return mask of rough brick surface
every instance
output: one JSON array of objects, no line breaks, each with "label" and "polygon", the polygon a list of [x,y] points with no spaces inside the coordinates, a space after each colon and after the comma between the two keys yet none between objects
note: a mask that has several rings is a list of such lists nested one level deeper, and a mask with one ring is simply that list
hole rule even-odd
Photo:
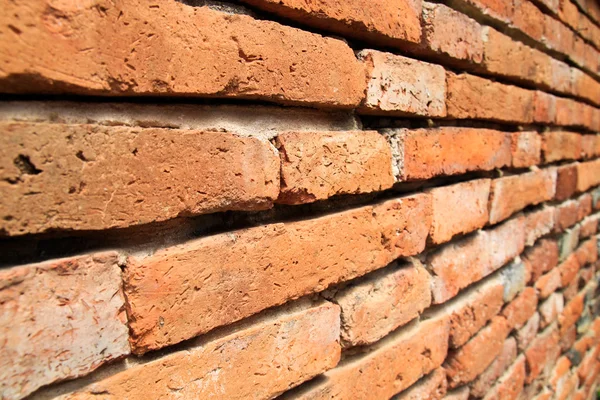
[{"label": "rough brick surface", "polygon": [[0,365],[0,391],[5,399],[15,399],[24,397],[40,387],[57,381],[84,375],[109,361],[129,354],[128,332],[121,281],[121,271],[118,265],[118,254],[113,251],[51,261],[39,264],[31,264],[0,271]]},{"label": "rough brick surface", "polygon": [[557,131],[549,131],[542,134],[543,144],[542,146],[544,162],[551,162],[561,160],[577,160],[581,158],[582,154],[582,135],[573,132]]},{"label": "rough brick surface", "polygon": [[557,327],[553,324],[537,336],[538,337],[533,341],[525,352],[526,360],[528,371],[526,382],[530,383],[549,367],[551,367],[558,358],[560,350],[559,345],[559,336]]},{"label": "rough brick surface", "polygon": [[526,374],[525,359],[524,355],[520,355],[513,364],[496,384],[484,397],[485,400],[514,400],[518,399],[524,385]]},{"label": "rough brick surface", "polygon": [[559,251],[558,245],[556,241],[551,239],[542,239],[531,248],[526,250],[525,255],[525,259],[531,264],[531,276],[530,283],[535,283],[539,277],[553,268],[558,265]]},{"label": "rough brick surface", "polygon": [[447,388],[447,383],[445,370],[442,368],[438,368],[425,377],[420,380],[408,389],[393,397],[392,400],[436,400],[444,398]]},{"label": "rough brick surface", "polygon": [[543,207],[542,209],[535,211],[527,212],[525,215],[526,246],[531,246],[541,237],[551,232],[553,228],[554,224],[555,209],[552,207]]},{"label": "rough brick surface", "polygon": [[580,163],[577,166],[577,190],[581,192],[585,191],[591,188],[600,184],[600,160],[593,161],[589,161]]},{"label": "rough brick surface", "polygon": [[475,397],[484,397],[489,391],[494,384],[504,373],[517,357],[517,344],[515,338],[509,337],[504,342],[502,351],[483,373],[479,375],[477,379],[470,384],[470,394]]},{"label": "rough brick surface", "polygon": [[531,287],[527,287],[513,300],[502,310],[502,314],[506,319],[510,327],[514,329],[520,329],[529,319],[535,313],[538,302],[537,295],[535,289]]},{"label": "rough brick surface", "polygon": [[570,164],[557,167],[557,175],[556,188],[555,199],[561,201],[565,200],[573,196],[573,195],[577,190],[577,182],[578,164]]},{"label": "rough brick surface", "polygon": [[516,168],[523,168],[539,164],[541,156],[541,147],[542,143],[540,135],[534,131],[523,131],[521,132],[515,132],[511,134],[511,142],[512,166]]}]

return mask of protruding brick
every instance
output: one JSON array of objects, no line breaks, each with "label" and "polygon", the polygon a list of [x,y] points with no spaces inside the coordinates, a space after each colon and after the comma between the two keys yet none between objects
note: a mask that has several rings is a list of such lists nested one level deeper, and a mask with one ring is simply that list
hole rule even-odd
[{"label": "protruding brick", "polygon": [[502,377],[486,395],[485,394],[484,400],[517,400],[524,386],[526,375],[525,360],[525,356],[520,355],[509,369],[505,373]]},{"label": "protruding brick", "polygon": [[576,326],[573,326],[567,330],[560,339],[559,343],[561,348],[561,351],[564,353],[570,350],[573,346],[577,338],[577,331]]},{"label": "protruding brick", "polygon": [[538,300],[535,289],[531,287],[527,287],[512,301],[503,308],[502,314],[506,319],[509,325],[513,329],[520,329],[533,315],[536,311]]},{"label": "protruding brick", "polygon": [[559,270],[556,268],[551,270],[547,273],[538,278],[535,282],[535,288],[537,289],[539,298],[543,299],[548,297],[554,292],[561,287],[561,275]]},{"label": "protruding brick", "polygon": [[525,260],[529,262],[531,266],[531,279],[528,283],[535,283],[539,277],[553,268],[558,265],[558,261],[559,251],[557,241],[550,239],[543,239],[530,249],[527,249],[524,256]]},{"label": "protruding brick", "polygon": [[533,97],[533,121],[540,123],[554,123],[556,119],[557,97],[542,91],[535,91]]},{"label": "protruding brick", "polygon": [[596,215],[586,217],[581,223],[580,238],[586,238],[596,234],[598,231],[598,226],[600,219],[600,215],[596,214]]},{"label": "protruding brick", "polygon": [[592,161],[582,162],[577,165],[577,189],[580,193],[586,191],[591,188],[600,184],[600,159]]},{"label": "protruding brick", "polygon": [[426,179],[441,175],[453,175],[482,170],[487,171],[509,165],[511,161],[510,138],[503,132],[493,130],[455,127],[441,127],[443,128],[409,130],[405,129],[395,129],[389,130],[385,133],[391,143],[395,167],[395,176],[398,181]]},{"label": "protruding brick", "polygon": [[523,327],[516,332],[515,337],[517,341],[517,345],[519,352],[523,352],[529,345],[537,335],[540,324],[540,315],[536,312],[526,323]]},{"label": "protruding brick", "polygon": [[391,165],[391,149],[383,136],[373,131],[349,131],[344,132],[290,132],[279,135],[276,140],[281,155],[281,191],[277,202],[289,204],[305,203],[326,199],[334,195],[366,193],[390,188],[394,182]]},{"label": "protruding brick", "polygon": [[[135,352],[139,353],[173,344],[251,315],[264,309],[310,293],[324,290],[331,284],[351,279],[387,265],[398,257],[417,254],[423,250],[430,227],[431,204],[428,195],[418,194],[368,206],[301,221],[270,224],[201,238],[156,251],[153,255],[130,257],[125,272],[125,286],[130,309],[130,325]],[[280,250],[266,252],[266,248]]]},{"label": "protruding brick", "polygon": [[576,224],[578,220],[579,206],[578,202],[574,200],[569,200],[556,207],[554,231],[558,233],[562,232],[567,229]]},{"label": "protruding brick", "polygon": [[543,372],[548,371],[553,365],[558,358],[560,353],[558,328],[554,325],[551,325],[536,338],[525,352],[528,374],[526,381],[526,383],[531,383]]},{"label": "protruding brick", "polygon": [[417,115],[435,117],[446,117],[446,83],[444,67],[437,65],[388,53],[371,50],[364,50],[359,53],[359,57],[366,66],[368,81],[366,96],[360,109],[363,113],[391,115]]},{"label": "protruding brick", "polygon": [[580,268],[580,265],[577,258],[573,253],[557,267],[560,273],[561,279],[561,287],[566,287],[575,279]]},{"label": "protruding brick", "polygon": [[494,224],[508,217],[515,212],[519,211],[528,206],[537,204],[551,199],[555,196],[556,180],[556,170],[553,168],[529,172],[524,174],[504,177],[492,180],[492,185],[490,203],[490,223]]},{"label": "protruding brick", "polygon": [[594,237],[584,242],[583,242],[575,252],[573,256],[577,259],[578,264],[583,267],[584,266],[596,262],[598,259],[598,241],[596,237]]},{"label": "protruding brick", "polygon": [[[432,198],[432,207],[433,213],[430,239],[435,245],[449,241],[454,235],[468,233],[483,227],[487,222],[489,217],[488,210],[488,201],[490,189],[490,179],[481,179],[435,188],[428,191]],[[460,209],[460,213],[456,212]]]},{"label": "protruding brick", "polygon": [[431,304],[430,283],[430,276],[417,260],[411,264],[405,264],[400,267],[393,265],[381,271],[377,271],[356,284],[351,285],[337,292],[334,297],[335,303],[341,307],[342,330],[341,338],[344,344],[348,346],[361,345],[373,343],[398,327],[407,323],[418,315]]},{"label": "protruding brick", "polygon": [[559,201],[563,201],[568,199],[572,197],[577,190],[577,163],[572,164],[563,165],[556,168],[557,172],[556,188],[555,199]]},{"label": "protruding brick", "polygon": [[12,2],[2,15],[0,52],[5,60],[0,77],[0,91],[16,93],[71,93],[93,95],[123,95],[239,97],[289,103],[353,108],[362,100],[365,88],[364,69],[349,46],[340,40],[325,37],[262,19],[258,20],[247,15],[226,13],[207,7],[197,7],[174,1],[156,0],[151,8],[142,0],[120,3],[103,0],[74,7],[71,3],[38,2],[33,5],[23,2]]},{"label": "protruding brick", "polygon": [[0,274],[0,366],[0,391],[5,399],[21,399],[42,386],[61,380],[78,377],[87,374],[107,362],[129,354],[127,319],[124,307],[124,298],[121,286],[121,271],[118,265],[118,254],[114,252],[100,253],[33,264],[2,270]]},{"label": "protruding brick", "polygon": [[513,0],[514,8],[512,18],[512,25],[536,41],[541,41],[544,33],[544,13],[535,5],[529,0]]},{"label": "protruding brick", "polygon": [[583,311],[584,307],[584,295],[585,294],[581,293],[576,296],[570,301],[566,304],[561,314],[558,318],[560,329],[561,336],[573,325],[577,322]]},{"label": "protruding brick", "polygon": [[484,397],[489,391],[497,380],[500,378],[517,357],[517,345],[515,339],[509,336],[504,342],[503,347],[501,352],[483,373],[478,376],[470,385],[470,394],[475,397]]},{"label": "protruding brick", "polygon": [[234,331],[220,335],[208,341],[195,342],[190,348],[172,353],[160,358],[138,364],[79,389],[74,394],[73,398],[90,398],[100,393],[107,398],[140,400],[147,399],[150,392],[156,398],[167,398],[176,394],[184,398],[207,398],[220,397],[230,399],[271,398],[335,366],[340,359],[339,332],[339,307],[330,303],[322,302],[312,305],[306,300],[271,312],[251,321]]},{"label": "protruding brick", "polygon": [[543,145],[542,143],[543,157],[545,162],[552,162],[562,160],[577,160],[581,158],[582,154],[582,135],[573,132],[559,131],[549,131],[542,133]]},{"label": "protruding brick", "polygon": [[540,326],[542,329],[548,326],[554,322],[562,312],[564,308],[564,299],[562,293],[555,292],[550,295],[544,302],[540,304],[539,309],[539,313],[541,317],[540,322]]},{"label": "protruding brick", "polygon": [[541,237],[551,232],[553,228],[555,211],[554,207],[546,207],[546,206],[539,210],[525,213],[526,245],[531,246]]},{"label": "protruding brick", "polygon": [[585,193],[577,198],[576,200],[578,204],[578,214],[577,218],[579,222],[580,221],[592,213],[593,209],[593,199],[591,193]]},{"label": "protruding brick", "polygon": [[190,215],[228,210],[261,210],[271,206],[279,191],[279,163],[277,155],[270,144],[251,137],[243,137],[223,132],[50,123],[22,123],[0,122],[0,165],[0,181],[5,181],[0,190],[0,230],[10,235],[37,233],[57,229],[92,230],[115,228],[166,220],[181,215]]},{"label": "protruding brick", "polygon": [[443,398],[446,393],[447,387],[447,383],[445,370],[440,367],[418,381],[409,388],[398,395],[393,397],[392,400],[438,400]]},{"label": "protruding brick", "polygon": [[515,132],[511,134],[511,142],[512,166],[516,168],[523,168],[539,164],[541,160],[541,144],[542,144],[540,135],[534,131],[523,131],[521,132]]}]

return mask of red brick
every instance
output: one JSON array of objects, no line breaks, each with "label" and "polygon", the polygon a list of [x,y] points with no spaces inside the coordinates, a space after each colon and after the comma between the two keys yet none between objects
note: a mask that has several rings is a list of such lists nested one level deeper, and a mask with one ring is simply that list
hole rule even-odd
[{"label": "red brick", "polygon": [[542,329],[548,326],[554,322],[563,311],[564,307],[564,299],[562,293],[555,292],[550,295],[544,302],[540,304],[539,309],[539,313],[541,317],[540,326]]},{"label": "red brick", "polygon": [[507,218],[514,213],[528,206],[537,204],[552,199],[555,194],[556,170],[552,168],[542,170],[534,171],[523,174],[504,177],[492,180],[490,204],[490,223],[494,224]]},{"label": "red brick", "polygon": [[510,138],[503,132],[493,130],[453,127],[442,128],[409,130],[405,129],[390,130],[386,134],[392,145],[392,152],[394,156],[396,179],[400,181],[410,180],[425,179],[441,175],[454,175],[472,171],[487,171],[509,165],[511,161]]},{"label": "red brick", "polygon": [[449,353],[444,365],[447,372],[449,388],[454,388],[470,382],[483,372],[502,351],[505,340],[510,330],[508,323],[503,317],[495,317],[488,326],[483,329],[461,348]]},{"label": "red brick", "polygon": [[339,332],[339,308],[334,304],[323,302],[312,305],[307,300],[268,313],[236,329],[204,341],[193,343],[191,347],[146,362],[136,363],[122,371],[97,381],[77,390],[72,398],[91,398],[99,394],[114,399],[147,399],[150,392],[154,398],[168,398],[175,394],[184,398],[209,398],[220,397],[230,399],[271,398],[335,366],[340,359]]},{"label": "red brick", "polygon": [[531,318],[536,311],[538,300],[535,289],[531,287],[527,287],[512,301],[503,308],[502,314],[506,319],[509,325],[513,329],[519,329],[526,323],[529,318]]},{"label": "red brick", "polygon": [[579,206],[578,202],[574,200],[569,200],[556,207],[555,220],[554,231],[558,233],[562,232],[567,229],[576,224],[578,220]]},{"label": "red brick", "polygon": [[562,201],[568,199],[577,191],[577,182],[578,164],[574,163],[557,167],[557,172],[556,189],[555,200]]},{"label": "red brick", "polygon": [[560,19],[570,27],[575,30],[579,29],[579,24],[580,14],[577,7],[574,3],[569,0],[560,0],[559,2],[558,15]]},{"label": "red brick", "polygon": [[[596,157],[600,155],[600,135],[594,134],[586,134],[582,136],[582,157],[588,159]],[[600,85],[600,81],[598,84]]]},{"label": "red brick", "polygon": [[58,381],[85,375],[107,362],[129,354],[127,319],[124,308],[124,298],[121,288],[121,271],[118,265],[118,254],[114,252],[99,253],[21,266],[0,271],[0,366],[0,391],[5,399],[18,399],[26,396],[42,386]]},{"label": "red brick", "polygon": [[466,119],[481,119],[497,121],[529,123],[533,121],[534,101],[534,92],[514,86],[502,84],[472,75],[447,72],[447,114],[449,118]]},{"label": "red brick", "polygon": [[560,332],[561,336],[572,326],[574,325],[581,315],[583,311],[584,305],[584,293],[580,293],[565,305],[564,310],[558,318],[559,323],[560,327]]},{"label": "red brick", "polygon": [[529,0],[514,0],[514,12],[512,18],[512,24],[517,28],[536,41],[541,41],[544,34],[544,13]]},{"label": "red brick", "polygon": [[365,65],[368,82],[366,96],[360,109],[361,112],[371,114],[398,115],[417,115],[435,117],[444,117],[446,113],[446,85],[444,67],[388,53],[371,50],[362,50],[358,56]]},{"label": "red brick", "polygon": [[588,351],[585,355],[577,370],[577,374],[578,374],[581,381],[585,381],[594,371],[594,370],[598,364],[598,356],[600,353],[600,347],[596,346]]},{"label": "red brick", "polygon": [[242,137],[228,133],[187,130],[67,124],[0,122],[2,154],[0,180],[14,183],[2,185],[0,195],[3,199],[0,209],[0,230],[11,235],[38,233],[55,229],[93,230],[122,227],[164,220],[182,215],[189,215],[228,210],[256,210],[269,208],[277,195],[279,183],[279,164],[276,154],[268,143],[249,137]]},{"label": "red brick", "polygon": [[573,132],[559,131],[549,131],[542,133],[542,147],[543,157],[545,162],[552,162],[562,160],[579,160],[582,156],[582,135]]},{"label": "red brick", "polygon": [[574,45],[575,35],[573,31],[563,24],[557,21],[551,15],[546,15],[543,22],[544,32],[544,37],[543,42],[548,48],[567,54],[573,51]]},{"label": "red brick", "polygon": [[541,237],[551,232],[553,228],[555,211],[554,207],[548,207],[544,206],[542,209],[525,213],[526,245],[531,246]]},{"label": "red brick", "polygon": [[533,118],[534,122],[545,123],[554,123],[556,119],[557,97],[544,92],[538,91],[534,92]]},{"label": "red brick", "polygon": [[564,389],[565,383],[569,380],[570,376],[570,369],[572,364],[566,356],[561,356],[558,360],[552,371],[550,376],[549,383],[550,387],[558,394]]},{"label": "red brick", "polygon": [[596,262],[598,259],[598,253],[597,238],[594,237],[582,243],[575,252],[574,256],[577,260],[578,264],[583,267],[584,266]]},{"label": "red brick", "polygon": [[502,351],[483,373],[478,376],[470,385],[470,394],[475,397],[484,397],[494,385],[494,384],[504,373],[517,357],[517,347],[515,339],[509,336],[504,342]]},{"label": "red brick", "polygon": [[538,335],[525,352],[528,374],[526,381],[526,383],[530,383],[546,370],[553,365],[558,358],[560,353],[559,342],[559,336],[558,331],[555,325],[553,325]]},{"label": "red brick", "polygon": [[[365,90],[364,70],[350,47],[340,40],[325,37],[265,20],[258,20],[246,15],[225,13],[206,7],[196,7],[173,1],[156,0],[151,8],[142,0],[119,3],[102,0],[75,7],[71,4],[42,1],[32,5],[22,1],[12,2],[2,15],[3,39],[0,45],[3,61],[0,91],[16,93],[68,93],[102,95],[202,96],[239,97],[289,103],[353,108],[360,102]],[[15,30],[7,29],[8,25],[14,26]]]},{"label": "red brick", "polygon": [[593,207],[593,199],[591,193],[585,193],[577,198],[578,206],[578,221],[580,221],[592,213]]},{"label": "red brick", "polygon": [[321,400],[347,399],[388,398],[408,388],[422,377],[440,366],[447,354],[448,327],[446,318],[435,318],[419,323],[414,323],[389,335],[381,341],[369,348],[369,352],[348,358],[337,367],[325,373],[324,379],[293,395],[283,397],[283,399],[314,400]]},{"label": "red brick", "polygon": [[[490,179],[480,179],[427,190],[432,199],[432,224],[430,234],[430,240],[435,244],[447,242],[455,235],[468,233],[485,226],[489,218],[488,209],[488,201],[490,189]],[[462,210],[459,214],[455,211]]]},{"label": "red brick", "polygon": [[600,83],[586,73],[582,71],[577,68],[570,68],[571,73],[572,91],[575,95],[582,97],[593,102],[597,104],[600,102],[598,99],[597,93],[599,93],[600,87]]},{"label": "red brick", "polygon": [[540,276],[549,271],[553,268],[558,265],[558,261],[559,251],[557,241],[550,239],[542,239],[533,247],[526,250],[524,257],[531,265],[531,270],[532,270],[530,283],[534,283],[538,280]]},{"label": "red brick", "polygon": [[423,6],[423,29],[424,33],[423,37],[424,45],[427,49],[435,53],[458,60],[465,61],[476,64],[480,63],[483,59],[484,47],[482,37],[482,26],[474,20],[461,13],[454,10],[442,4],[424,2]]},{"label": "red brick", "polygon": [[485,395],[484,400],[514,400],[518,399],[520,394],[523,389],[526,376],[525,359],[524,355],[520,355],[513,364],[491,390]]},{"label": "red brick", "polygon": [[598,225],[600,218],[598,215],[592,215],[594,216],[587,217],[581,222],[580,238],[586,238],[592,236],[598,232]]},{"label": "red brick", "polygon": [[433,304],[440,304],[453,297],[463,288],[479,280],[495,271],[522,252],[524,247],[524,218],[515,218],[491,230],[478,232],[477,234],[447,245],[430,255],[428,261],[428,268],[433,275],[432,282]]},{"label": "red brick", "polygon": [[[351,279],[387,265],[398,257],[417,254],[423,250],[430,227],[431,204],[428,195],[419,194],[321,217],[286,223],[275,223],[201,238],[159,250],[151,255],[130,257],[126,268],[125,285],[130,311],[130,325],[135,351],[139,353],[173,344],[243,318],[269,307],[277,305],[309,293],[321,291],[331,284]],[[265,253],[264,249],[281,249]]]},{"label": "red brick", "polygon": [[511,134],[511,142],[512,166],[516,168],[522,168],[540,164],[541,158],[541,137],[536,131],[524,131],[522,132],[515,132]]},{"label": "red brick", "polygon": [[279,135],[276,140],[281,158],[281,190],[278,203],[297,204],[322,200],[335,195],[366,193],[390,188],[394,182],[391,166],[391,150],[385,138],[374,131],[351,131],[347,132],[290,132]]},{"label": "red brick", "polygon": [[577,258],[573,253],[557,267],[560,273],[561,279],[561,286],[564,288],[575,279],[580,268],[580,265]]},{"label": "red brick", "polygon": [[406,42],[419,43],[421,36],[420,18],[421,14],[421,1],[415,0],[379,0],[372,2],[368,8],[359,0],[346,0],[335,2],[322,2],[316,3],[297,0],[242,0],[244,2],[268,12],[325,30],[335,32],[340,34],[389,46],[401,46]]},{"label": "red brick", "polygon": [[522,328],[517,331],[515,337],[517,341],[517,345],[519,352],[523,352],[529,345],[533,341],[537,334],[540,324],[540,315],[536,312],[527,322]]},{"label": "red brick", "polygon": [[538,291],[538,296],[543,299],[548,297],[554,292],[561,287],[561,272],[556,268],[551,270],[547,273],[538,278],[535,282],[535,287]]},{"label": "red brick", "polygon": [[443,398],[446,393],[447,387],[446,374],[444,368],[438,368],[422,379],[421,379],[406,390],[391,399],[395,400],[438,400]]},{"label": "red brick", "polygon": [[576,326],[573,326],[567,330],[560,339],[560,344],[561,350],[563,353],[569,351],[574,344],[577,338],[577,331]]},{"label": "red brick", "polygon": [[333,300],[341,307],[342,333],[341,338],[345,346],[361,345],[373,343],[398,327],[407,323],[418,315],[431,304],[430,283],[430,277],[426,270],[416,261],[411,264],[407,264],[400,267],[393,265],[384,270],[375,272],[356,284],[352,284],[336,293]]}]

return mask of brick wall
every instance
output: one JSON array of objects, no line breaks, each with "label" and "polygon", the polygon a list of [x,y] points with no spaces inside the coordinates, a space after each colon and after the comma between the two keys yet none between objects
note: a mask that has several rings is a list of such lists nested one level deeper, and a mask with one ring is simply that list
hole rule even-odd
[{"label": "brick wall", "polygon": [[244,0],[235,3],[195,0],[6,0],[0,14],[0,396],[4,399],[465,399],[594,399],[600,373],[600,64],[600,3],[596,0],[451,0],[443,4],[417,0],[328,1]]}]

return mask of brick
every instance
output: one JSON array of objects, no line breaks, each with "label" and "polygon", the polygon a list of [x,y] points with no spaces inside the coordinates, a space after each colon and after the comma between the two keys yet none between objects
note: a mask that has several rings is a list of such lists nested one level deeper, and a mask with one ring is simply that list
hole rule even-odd
[{"label": "brick", "polygon": [[446,117],[446,84],[444,67],[392,54],[371,50],[363,50],[358,55],[359,59],[364,63],[368,80],[366,96],[360,108],[361,113],[392,115],[416,115],[434,117]]},{"label": "brick", "polygon": [[542,149],[543,157],[545,162],[551,162],[563,160],[579,160],[582,156],[582,135],[573,132],[559,131],[549,131],[542,133]]},{"label": "brick", "polygon": [[514,329],[520,329],[533,315],[536,311],[538,300],[535,289],[531,287],[527,287],[513,300],[503,308],[502,314],[506,319],[510,327]]},{"label": "brick", "polygon": [[531,248],[526,250],[524,257],[531,265],[532,272],[531,275],[531,280],[527,283],[535,283],[541,275],[549,271],[558,265],[558,261],[559,251],[557,241],[550,239],[542,239],[536,245]]},{"label": "brick", "polygon": [[600,347],[596,346],[588,351],[583,358],[583,359],[577,370],[577,373],[581,381],[585,381],[587,377],[593,373],[595,368],[598,364],[598,356],[600,352]]},{"label": "brick", "polygon": [[502,317],[494,317],[490,323],[461,348],[449,353],[444,365],[447,372],[449,388],[454,388],[470,382],[483,372],[502,351],[504,343],[510,329],[506,320]]},{"label": "brick", "polygon": [[92,230],[122,227],[164,220],[182,215],[190,215],[227,210],[257,210],[269,208],[278,192],[279,180],[279,164],[275,153],[268,143],[227,133],[153,128],[139,128],[68,124],[0,122],[2,147],[0,180],[8,182],[0,190],[2,198],[0,230],[9,235],[38,233],[56,229]]},{"label": "brick", "polygon": [[574,344],[577,338],[577,330],[575,326],[570,327],[561,338],[559,343],[561,348],[561,351],[564,353],[569,351]]},{"label": "brick", "polygon": [[582,136],[582,157],[588,159],[596,157],[600,155],[600,135],[594,134],[586,134]]},{"label": "brick", "polygon": [[342,326],[341,339],[345,346],[363,345],[373,343],[397,328],[415,318],[431,304],[430,283],[430,277],[426,270],[416,261],[411,264],[407,264],[400,266],[393,265],[381,271],[377,271],[356,284],[352,284],[336,293],[333,299],[341,308],[341,316]]},{"label": "brick", "polygon": [[572,326],[577,322],[583,311],[584,305],[584,294],[579,294],[570,301],[564,306],[563,312],[559,315],[558,319],[560,328],[560,332],[561,336]]},{"label": "brick", "polygon": [[499,313],[504,303],[503,298],[503,287],[500,279],[493,277],[490,279],[486,280],[467,289],[453,300],[445,305],[445,309],[449,316],[450,324],[449,342],[451,348],[457,348],[463,345],[476,333],[482,328],[495,316]]},{"label": "brick", "polygon": [[582,243],[576,251],[575,250],[574,256],[580,266],[584,266],[596,262],[598,259],[598,254],[597,239],[594,237]]},{"label": "brick", "polygon": [[600,220],[600,216],[594,215],[585,218],[581,223],[580,239],[590,237],[598,232],[598,224]]},{"label": "brick", "polygon": [[118,255],[115,251],[105,252],[21,266],[0,271],[0,365],[0,391],[5,399],[18,399],[26,396],[42,386],[58,381],[84,375],[104,364],[129,353],[127,318],[125,314],[123,293],[121,287],[121,271],[118,265]]},{"label": "brick", "polygon": [[355,398],[359,399],[374,398],[388,398],[408,388],[421,378],[441,365],[447,353],[448,326],[446,319],[440,317],[418,323],[414,323],[389,335],[375,345],[371,347],[368,353],[354,356],[345,360],[336,368],[324,373],[324,379],[319,382],[283,399],[313,400],[322,399],[342,399]]},{"label": "brick", "polygon": [[470,394],[474,397],[484,397],[489,391],[497,380],[499,379],[517,357],[517,347],[515,339],[509,336],[504,342],[503,347],[501,352],[481,375],[478,376],[470,385]]},{"label": "brick", "polygon": [[564,299],[562,293],[555,292],[550,295],[544,302],[540,304],[539,309],[539,313],[541,317],[540,322],[540,327],[543,329],[553,323],[563,311],[564,307]]},{"label": "brick", "polygon": [[132,365],[128,368],[77,390],[72,398],[91,398],[100,393],[104,396],[112,398],[145,399],[149,393],[158,398],[166,398],[176,394],[184,398],[201,398],[222,397],[230,399],[271,398],[335,366],[340,359],[339,332],[339,307],[323,301],[312,305],[306,300],[268,313],[237,329],[198,343],[182,351],[177,351],[151,361]]},{"label": "brick", "polygon": [[525,213],[526,245],[531,246],[541,237],[551,232],[554,225],[554,221],[555,211],[554,207],[544,207],[539,210]]},{"label": "brick", "polygon": [[442,4],[424,2],[423,7],[423,29],[424,33],[423,38],[424,46],[435,53],[450,58],[475,64],[479,63],[483,60],[484,47],[482,37],[482,27],[474,20],[461,13],[454,10]]},{"label": "brick", "polygon": [[591,193],[586,193],[577,198],[578,206],[579,206],[578,211],[578,221],[580,221],[592,213],[593,209],[593,199]]},{"label": "brick", "polygon": [[525,359],[524,355],[520,355],[513,364],[491,390],[485,395],[484,400],[514,400],[518,399],[520,394],[523,389],[526,376]]},{"label": "brick", "polygon": [[517,341],[517,345],[519,352],[523,352],[529,345],[533,341],[537,334],[540,326],[540,315],[536,312],[527,322],[525,325],[516,332],[515,337]]},{"label": "brick", "polygon": [[561,287],[565,287],[575,279],[580,268],[580,265],[575,254],[571,254],[569,257],[560,264],[559,263],[558,269],[560,273],[561,279]]},{"label": "brick", "polygon": [[516,168],[524,168],[539,164],[541,160],[541,137],[536,131],[522,131],[520,132],[515,132],[511,134],[511,142],[512,166]]},{"label": "brick", "polygon": [[511,20],[514,10],[514,1],[488,0],[457,0],[453,2],[453,7],[471,9],[475,9],[480,13],[487,17],[507,23]]},{"label": "brick", "polygon": [[576,68],[570,68],[571,74],[572,90],[576,95],[584,98],[593,102],[597,104],[599,103],[597,96],[598,91],[600,87],[600,83],[586,73]]},{"label": "brick", "polygon": [[548,48],[555,50],[564,54],[568,54],[573,52],[575,36],[573,32],[565,25],[557,21],[551,15],[546,15],[543,22],[544,32],[544,37],[542,41]]},{"label": "brick", "polygon": [[549,385],[557,394],[562,391],[566,382],[570,377],[570,369],[572,364],[566,356],[561,356],[558,360],[551,373],[549,381]]},{"label": "brick", "polygon": [[529,0],[514,0],[514,11],[511,23],[517,28],[536,41],[541,41],[544,34],[544,13]]},{"label": "brick", "polygon": [[438,400],[443,398],[446,392],[447,388],[446,374],[444,368],[438,368],[398,395],[391,398],[394,400]]},{"label": "brick", "polygon": [[432,282],[433,304],[439,304],[453,297],[463,288],[485,277],[501,267],[507,262],[521,253],[524,247],[524,218],[515,218],[491,230],[478,232],[474,235],[446,245],[429,256],[427,267],[433,275]]},{"label": "brick", "polygon": [[556,207],[555,222],[554,231],[558,233],[562,232],[567,229],[576,224],[578,220],[579,206],[578,202],[574,200],[569,200]]},{"label": "brick", "polygon": [[528,269],[518,255],[512,262],[505,266],[500,271],[500,277],[503,283],[504,290],[503,293],[503,298],[505,302],[511,302],[517,295],[517,294],[523,290],[526,284]]},{"label": "brick", "polygon": [[600,188],[597,188],[592,191],[592,198],[593,206],[594,210],[599,210],[600,208]]},{"label": "brick", "polygon": [[559,270],[555,268],[551,270],[547,273],[538,278],[535,284],[535,288],[537,289],[539,298],[544,299],[550,296],[554,292],[561,287],[561,275]]},{"label": "brick", "polygon": [[580,229],[579,225],[577,225],[571,229],[567,229],[565,233],[560,236],[558,244],[559,244],[559,261],[563,261],[578,247],[579,241]]},{"label": "brick", "polygon": [[557,167],[557,171],[556,190],[555,199],[559,201],[563,201],[568,199],[574,195],[577,190],[577,180],[578,164],[574,163]]},{"label": "brick", "polygon": [[322,200],[335,195],[366,193],[390,188],[394,182],[391,166],[391,150],[385,138],[374,131],[348,131],[344,132],[286,132],[276,137],[276,144],[280,152],[281,160],[281,191],[277,202],[288,204],[297,204]]},{"label": "brick", "polygon": [[559,335],[556,325],[552,325],[542,332],[538,336],[530,345],[525,352],[528,375],[526,381],[528,384],[532,382],[543,373],[545,374],[548,367],[553,365],[558,358],[560,353],[559,342]]},{"label": "brick", "polygon": [[[0,91],[16,93],[69,93],[93,95],[123,95],[240,97],[294,104],[305,104],[352,108],[360,102],[365,90],[364,69],[349,46],[342,41],[244,15],[221,12],[208,7],[196,7],[177,2],[157,0],[152,8],[140,0],[116,4],[108,0],[79,7],[42,1],[31,6],[23,2],[13,2],[3,15],[2,26],[14,25],[16,31],[3,29],[0,51],[10,63],[3,63],[3,72],[0,78]],[[26,43],[37,43],[36,50]],[[11,17],[16,14],[20,15],[17,22]]]},{"label": "brick", "polygon": [[396,180],[400,181],[426,179],[441,175],[454,175],[472,171],[487,171],[509,165],[511,161],[510,138],[503,132],[493,130],[453,127],[409,130],[405,129],[399,129],[389,130],[385,133],[391,143],[394,159]]},{"label": "brick", "polygon": [[[449,241],[454,235],[468,233],[485,226],[489,218],[488,209],[488,201],[491,181],[487,179],[480,179],[432,189],[426,191],[431,195],[433,212],[430,239],[435,245]],[[455,213],[460,209],[460,214]]]},{"label": "brick", "polygon": [[314,3],[295,0],[242,0],[246,3],[271,13],[322,29],[340,34],[389,46],[402,46],[405,42],[414,43],[419,43],[421,36],[420,16],[421,12],[421,1],[407,0],[379,1],[371,3],[371,7],[365,7],[362,2],[355,0],[348,0],[332,3]]},{"label": "brick", "polygon": [[528,206],[537,204],[552,199],[555,194],[556,170],[552,168],[549,169],[534,171],[523,174],[510,176],[494,179],[492,182],[490,204],[490,223],[493,224],[505,219],[514,213]]},{"label": "brick", "polygon": [[535,91],[533,97],[533,121],[540,123],[554,123],[556,120],[557,104],[557,97],[544,92],[539,91]]},{"label": "brick", "polygon": [[442,399],[445,400],[468,400],[469,396],[469,387],[467,386],[463,386],[465,387],[458,388],[447,392],[446,396]]},{"label": "brick", "polygon": [[496,121],[529,123],[533,121],[534,101],[533,97],[534,92],[516,87],[495,82],[469,74],[456,74],[447,72],[447,116],[451,118],[464,119],[480,119]]}]

